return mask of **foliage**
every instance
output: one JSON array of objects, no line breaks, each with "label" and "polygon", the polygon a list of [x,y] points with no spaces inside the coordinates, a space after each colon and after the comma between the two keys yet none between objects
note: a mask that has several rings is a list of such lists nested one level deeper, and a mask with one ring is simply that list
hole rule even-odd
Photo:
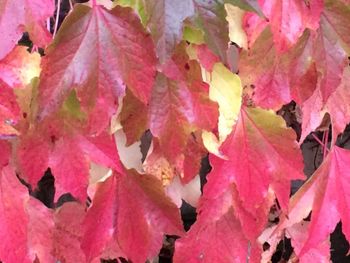
[{"label": "foliage", "polygon": [[[54,0],[0,1],[0,27],[2,34],[0,49],[0,254],[1,262],[98,262],[102,259],[124,258],[136,263],[143,263],[156,257],[162,246],[165,235],[177,236],[173,262],[269,262],[279,242],[286,237],[291,239],[295,257],[302,262],[326,262],[330,260],[329,236],[339,221],[343,222],[343,232],[350,241],[350,176],[349,171],[350,151],[336,146],[336,140],[350,121],[350,72],[348,57],[350,53],[350,2],[346,0],[146,0],[95,1],[74,5],[58,30],[58,20],[53,27],[51,17],[56,17]],[[291,180],[305,179],[300,145],[305,138],[317,131],[323,132],[322,144],[324,161],[321,166],[290,199]],[[40,187],[40,180],[49,168],[55,179],[54,205],[47,207],[35,198],[33,193]],[[296,104],[295,114],[301,126],[301,134],[296,134],[277,113],[279,109],[293,100]],[[188,232],[184,231],[180,215],[182,199],[197,207],[198,219]],[[208,155],[212,168],[201,195],[198,175],[202,158]],[[152,133],[151,147],[141,155],[140,142],[146,133]],[[17,44],[24,32],[28,33],[33,44],[31,50]],[[70,202],[59,202],[68,193],[72,196]],[[272,210],[277,214],[278,222],[271,223]]]}]

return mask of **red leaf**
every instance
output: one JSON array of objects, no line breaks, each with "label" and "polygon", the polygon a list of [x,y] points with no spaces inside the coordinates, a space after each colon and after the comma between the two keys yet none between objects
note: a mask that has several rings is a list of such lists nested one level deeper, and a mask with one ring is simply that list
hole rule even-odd
[{"label": "red leaf", "polygon": [[9,162],[11,155],[11,146],[8,142],[0,140],[0,170],[1,172],[2,168],[9,164]]},{"label": "red leaf", "polygon": [[319,78],[320,84],[320,88],[322,96],[324,103],[329,97],[336,89],[340,83],[344,68],[347,66],[347,55],[345,51],[341,45],[338,40],[337,29],[331,27],[331,26],[325,17],[322,17],[320,27],[318,31],[318,35],[315,41],[314,48],[314,56],[317,62],[317,67],[318,73],[322,76]]},{"label": "red leaf", "polygon": [[11,88],[4,82],[0,79],[0,134],[5,135],[10,135],[17,134],[17,131],[10,125],[12,125],[16,124],[20,117],[20,109],[17,103],[15,94],[14,93],[12,88]]},{"label": "red leaf", "polygon": [[76,202],[67,202],[55,211],[54,218],[55,227],[53,230],[53,235],[52,239],[55,241],[53,247],[53,255],[62,262],[68,263],[71,262],[86,262],[85,256],[80,246],[83,234],[82,227],[86,212],[84,206]]},{"label": "red leaf", "polygon": [[78,133],[76,139],[79,146],[85,155],[89,156],[90,159],[96,163],[109,167],[117,171],[122,171],[123,169],[120,163],[119,157],[114,137],[106,132],[104,132],[96,136],[84,136]]},{"label": "red leaf", "polygon": [[31,197],[25,205],[25,210],[28,215],[28,224],[26,233],[28,237],[28,253],[33,263],[33,259],[37,258],[41,262],[53,262],[54,260],[51,250],[52,244],[55,240],[52,239],[52,231],[54,224],[52,219],[53,215],[52,211],[42,204],[39,200],[32,198]]},{"label": "red leaf", "polygon": [[219,62],[219,58],[211,52],[209,48],[205,45],[204,44],[200,45],[196,45],[195,47],[197,52],[198,59],[200,63],[207,71],[211,72],[215,63]]},{"label": "red leaf", "polygon": [[29,32],[30,37],[34,44],[39,46],[44,47],[50,42],[51,36],[46,27],[46,19],[53,15],[54,11],[54,2],[51,0],[21,0],[19,1],[1,1],[0,6],[0,31],[3,32],[4,36],[1,40],[0,45],[0,59],[10,52],[14,47],[25,31]]},{"label": "red leaf", "polygon": [[75,197],[82,201],[86,200],[87,194],[86,190],[88,185],[89,175],[89,164],[82,151],[79,147],[74,139],[67,137],[65,137],[60,139],[55,142],[55,146],[53,150],[50,155],[49,166],[55,178],[55,201],[57,201],[60,196],[68,192],[72,194]]},{"label": "red leaf", "polygon": [[[55,201],[63,194],[69,192],[81,201],[86,201],[86,192],[88,184],[89,167],[90,161],[117,170],[122,170],[114,139],[113,137],[105,132],[97,136],[82,135],[79,130],[75,130],[70,126],[60,120],[50,118],[34,126],[32,130],[24,132],[28,133],[20,137],[20,141],[17,149],[18,163],[22,177],[35,188],[38,182],[44,174],[47,168],[51,168],[55,178],[56,192]],[[60,130],[55,130],[59,127],[64,128]]]},{"label": "red leaf", "polygon": [[149,0],[145,2],[145,12],[148,14],[149,18],[147,25],[150,29],[156,46],[157,55],[162,63],[171,57],[177,43],[181,41],[182,33],[183,21],[194,14],[194,8],[192,0],[173,1],[169,2],[162,0]]},{"label": "red leaf", "polygon": [[250,37],[249,44],[252,45],[257,37],[266,25],[270,23],[270,25],[277,51],[282,52],[286,51],[296,43],[306,28],[309,28],[313,30],[317,29],[319,25],[320,16],[323,9],[323,0],[315,0],[306,2],[297,0],[288,0],[284,1],[274,0],[261,0],[260,3],[263,12],[267,18],[268,23],[262,19],[258,18],[257,14],[249,14],[246,20],[248,35]]},{"label": "red leaf", "polygon": [[346,126],[350,121],[350,106],[348,102],[350,99],[350,67],[347,67],[344,71],[343,77],[341,83],[337,89],[329,98],[327,102],[325,107],[328,111],[331,117],[332,125],[332,138],[336,139],[339,134],[343,132]]},{"label": "red leaf", "polygon": [[180,263],[184,262],[193,263],[201,262],[205,263],[218,262],[245,262],[249,256],[249,251],[248,247],[249,241],[244,236],[241,231],[240,224],[234,216],[233,210],[231,209],[217,220],[210,221],[205,223],[198,221],[191,229],[187,237],[176,241],[176,245],[174,259],[174,263]]},{"label": "red leaf", "polygon": [[350,120],[350,108],[348,104],[348,100],[350,99],[350,72],[349,68],[346,68],[343,73],[343,76],[340,84],[334,92],[333,92],[325,103],[323,102],[321,92],[318,88],[314,93],[302,106],[303,115],[302,124],[302,133],[300,141],[302,142],[310,132],[315,131],[321,124],[326,112],[330,114],[332,125],[332,139],[334,143],[338,135],[343,132],[346,126]]},{"label": "red leaf", "polygon": [[53,44],[48,49],[43,64],[43,68],[40,85],[40,92],[41,116],[43,117],[56,109],[68,95],[71,89],[76,88],[78,96],[84,109],[92,111],[95,105],[109,117],[116,112],[117,99],[124,94],[126,85],[143,103],[147,103],[149,98],[154,79],[156,62],[152,40],[145,32],[137,16],[128,8],[117,7],[109,11],[98,5],[94,6],[92,9],[84,5],[77,5],[74,10],[67,18],[60,29]]},{"label": "red leaf", "polygon": [[[220,151],[229,159],[226,161],[215,158],[213,164],[213,173],[218,175],[226,181],[235,183],[240,197],[245,207],[245,209],[254,215],[256,208],[263,202],[267,195],[270,185],[275,192],[281,206],[286,211],[289,197],[290,181],[294,179],[302,179],[302,172],[303,166],[302,157],[298,146],[295,140],[296,136],[294,132],[286,127],[283,119],[271,112],[259,109],[251,108],[241,109],[238,121],[230,135],[222,145]],[[213,187],[211,191],[214,195],[218,188]],[[279,144],[283,140],[285,144]]]},{"label": "red leaf", "polygon": [[307,216],[312,208],[312,213],[310,225],[307,238],[300,249],[299,256],[303,256],[307,252],[312,249],[320,249],[320,245],[334,229],[340,219],[343,223],[343,232],[348,240],[350,240],[350,224],[349,220],[350,216],[348,208],[350,199],[347,189],[350,184],[349,175],[344,168],[347,167],[350,161],[350,151],[334,146],[322,164],[312,176],[299,190],[291,199],[290,207],[288,216],[288,220],[286,219],[281,222],[280,228],[288,227],[300,221]]},{"label": "red leaf", "polygon": [[[198,63],[189,59],[185,51],[185,46],[183,45],[178,47],[174,56],[162,69],[165,74],[159,73],[157,77],[150,104],[149,122],[151,131],[154,136],[159,138],[160,146],[166,157],[169,161],[174,163],[185,148],[190,134],[198,130],[204,129],[209,131],[216,127],[218,117],[217,104],[209,99],[209,88],[207,84],[202,81],[201,71]],[[173,130],[177,130],[176,134]]]},{"label": "red leaf", "polygon": [[26,235],[28,219],[24,209],[25,202],[28,201],[29,197],[28,193],[24,186],[22,186],[16,177],[12,168],[7,167],[2,170],[0,181],[1,188],[0,195],[0,223],[1,227],[0,236],[2,243],[0,247],[0,259],[5,262],[31,262],[28,256],[27,245],[27,237]]},{"label": "red leaf", "polygon": [[[113,247],[109,248],[116,254],[120,256],[126,255],[127,258],[136,263],[143,263],[148,259],[157,255],[162,244],[164,233],[171,234],[182,235],[182,226],[178,210],[164,194],[160,181],[149,175],[140,175],[130,170],[127,174],[115,174],[99,185],[93,201],[92,207],[88,211],[85,223],[85,234],[83,239],[82,246],[89,261],[101,255],[107,246],[114,240]],[[96,225],[96,218],[98,218],[100,223]]]},{"label": "red leaf", "polygon": [[206,191],[210,188],[206,186],[204,192],[204,196],[201,200],[201,204],[199,208],[197,220],[185,237],[181,238],[176,241],[174,259],[175,263],[187,262],[191,263],[202,262],[208,263],[215,262],[245,262],[249,258],[249,262],[259,262],[260,255],[256,249],[249,246],[249,242],[241,231],[240,223],[235,217],[231,204],[231,200],[230,191],[213,198],[206,195]]},{"label": "red leaf", "polygon": [[21,173],[21,177],[34,187],[44,174],[48,167],[49,154],[51,149],[50,143],[46,139],[39,131],[28,131],[24,136],[20,137],[19,145],[17,149],[17,153],[18,163]]},{"label": "red leaf", "polygon": [[50,211],[37,200],[31,199],[26,188],[18,180],[14,171],[11,167],[7,166],[2,171],[0,178],[0,227],[1,225],[0,237],[2,241],[0,248],[0,259],[4,262],[33,262],[36,257],[43,262],[51,262],[53,259],[46,247],[51,245],[50,232],[50,222],[51,216]]},{"label": "red leaf", "polygon": [[265,108],[278,110],[282,105],[291,101],[290,89],[286,67],[283,67],[279,57],[277,56],[274,45],[272,41],[272,36],[270,30],[265,30],[255,43],[251,50],[245,51],[241,54],[239,68],[239,75],[242,79],[243,84],[248,86],[253,85],[254,87],[254,101],[256,105]]},{"label": "red leaf", "polygon": [[[150,108],[150,128],[153,135],[159,137],[161,147],[166,150],[166,155],[170,160],[174,160],[184,149],[191,131],[195,131],[196,124],[201,128],[211,130],[211,127],[214,127],[215,122],[210,123],[211,120],[216,120],[209,115],[216,108],[214,103],[209,101],[208,94],[205,94],[207,89],[206,84],[200,83],[196,86],[190,86],[183,82],[177,82],[166,77],[160,74],[157,78],[155,87],[152,98]],[[176,133],[172,132],[177,129]],[[199,97],[202,96],[204,100]]]}]

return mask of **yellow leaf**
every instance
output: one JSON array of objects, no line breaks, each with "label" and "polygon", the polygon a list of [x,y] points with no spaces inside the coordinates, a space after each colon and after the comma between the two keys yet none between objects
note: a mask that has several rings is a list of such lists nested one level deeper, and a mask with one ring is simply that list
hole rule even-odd
[{"label": "yellow leaf", "polygon": [[240,78],[229,70],[221,63],[218,63],[214,65],[210,78],[208,82],[210,86],[209,95],[210,99],[218,103],[219,107],[219,124],[218,122],[219,140],[221,144],[231,132],[234,124],[236,121],[241,107],[242,99],[242,88]]},{"label": "yellow leaf", "polygon": [[227,19],[229,26],[229,37],[231,41],[235,43],[241,47],[245,49],[247,49],[247,36],[242,26],[243,17],[245,13],[243,10],[235,6],[229,4],[225,4],[225,8],[227,13],[226,21]]}]

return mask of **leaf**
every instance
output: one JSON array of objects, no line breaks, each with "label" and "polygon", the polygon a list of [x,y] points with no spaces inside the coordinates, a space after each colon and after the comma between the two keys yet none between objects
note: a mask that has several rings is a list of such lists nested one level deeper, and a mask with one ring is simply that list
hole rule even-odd
[{"label": "leaf", "polygon": [[52,173],[55,178],[55,203],[60,196],[68,192],[78,199],[82,201],[86,200],[87,196],[86,190],[88,185],[89,168],[89,164],[83,153],[81,149],[73,138],[63,137],[55,142],[55,146],[49,157],[48,165],[51,169]]},{"label": "leaf", "polygon": [[332,28],[326,18],[322,17],[320,25],[320,28],[318,32],[318,36],[315,41],[314,52],[315,52],[314,56],[317,61],[317,66],[318,72],[321,76],[320,79],[320,88],[322,95],[324,103],[335,90],[340,83],[343,71],[347,64],[347,55],[338,41],[336,29]]},{"label": "leaf", "polygon": [[346,190],[349,184],[349,176],[345,169],[350,161],[350,151],[334,146],[321,165],[312,176],[298,191],[291,199],[288,219],[284,218],[279,227],[284,228],[292,225],[300,221],[307,216],[312,208],[312,213],[310,225],[308,232],[308,237],[299,249],[299,255],[300,257],[312,249],[320,249],[319,245],[326,240],[327,236],[333,231],[337,223],[342,219],[343,225],[343,232],[348,240],[350,239],[349,218],[349,212],[346,208],[349,202],[349,197]]},{"label": "leaf", "polygon": [[34,187],[44,174],[48,167],[48,163],[50,150],[50,144],[39,131],[28,131],[27,133],[20,137],[18,146],[16,150],[16,153],[19,169],[21,173],[21,177]]},{"label": "leaf", "polygon": [[247,18],[248,32],[249,30],[248,36],[254,36],[249,38],[249,42],[251,46],[254,43],[257,35],[259,35],[267,24],[270,24],[271,30],[273,34],[273,39],[277,52],[284,52],[291,48],[295,44],[306,28],[314,30],[318,29],[321,13],[323,10],[323,0],[306,1],[308,2],[303,1],[293,0],[281,1],[277,0],[269,1],[263,0],[261,6],[263,12],[267,18],[268,23],[264,20],[258,18],[256,14],[251,15]]},{"label": "leaf", "polygon": [[244,11],[237,7],[229,4],[225,4],[225,8],[227,13],[227,17],[226,18],[229,24],[229,35],[230,41],[235,43],[240,47],[247,49],[247,37],[242,26],[243,21]]},{"label": "leaf", "polygon": [[17,46],[3,59],[0,62],[0,78],[5,82],[12,88],[18,87],[23,88],[35,77],[39,77],[41,69],[40,66],[40,61],[41,59],[39,53],[29,53],[26,47],[21,46]]},{"label": "leaf", "polygon": [[197,207],[199,198],[200,198],[201,194],[200,178],[198,174],[197,176],[190,181],[183,185],[180,180],[178,176],[174,177],[172,181],[166,188],[166,193],[176,205],[180,209],[183,203],[183,200],[187,203],[193,207]]},{"label": "leaf", "polygon": [[[217,1],[205,0],[194,0],[195,14],[194,19],[195,25],[201,29],[204,33],[204,39],[209,48],[218,56],[221,58],[221,61],[226,62],[226,52],[228,45],[229,40],[228,35],[228,24],[226,20],[226,14],[225,10],[224,5],[221,0]],[[217,29],[220,28],[220,30]]]},{"label": "leaf", "polygon": [[347,102],[349,101],[350,97],[350,67],[347,67],[344,71],[342,80],[336,91],[330,96],[325,106],[331,117],[332,125],[332,138],[336,139],[338,135],[342,133],[347,125],[350,121],[350,106]]},{"label": "leaf", "polygon": [[278,110],[283,105],[291,101],[290,88],[284,67],[281,67],[280,58],[277,57],[273,42],[271,33],[269,30],[265,30],[259,37],[251,48],[251,50],[245,51],[241,54],[239,68],[239,74],[242,80],[243,85],[249,87],[253,84],[254,90],[254,94],[253,98],[256,105],[263,108]]},{"label": "leaf", "polygon": [[334,1],[328,0],[326,1],[325,2],[325,8],[323,14],[327,21],[331,26],[337,34],[337,38],[341,40],[345,45],[346,46],[343,45],[344,49],[349,53],[350,45],[350,35],[346,32],[348,32],[348,27],[350,20],[350,10],[349,1],[347,4],[341,1]]},{"label": "leaf", "polygon": [[82,229],[83,222],[86,214],[84,206],[76,202],[66,202],[59,208],[55,211],[53,219],[54,223],[54,226],[52,238],[55,241],[53,245],[53,255],[62,262],[86,262],[85,256],[80,246],[83,234]]},{"label": "leaf", "polygon": [[257,13],[260,17],[265,17],[257,0],[225,0],[225,2],[238,7],[243,10],[249,11]]},{"label": "leaf", "polygon": [[[227,181],[235,183],[241,200],[244,205],[245,209],[254,215],[256,211],[256,207],[261,205],[267,196],[269,187],[272,187],[283,210],[287,210],[290,184],[290,180],[297,179],[302,179],[302,173],[303,165],[301,153],[295,140],[296,138],[295,133],[291,130],[287,128],[282,118],[276,115],[272,112],[256,108],[242,108],[237,122],[232,132],[222,145],[220,150],[224,155],[228,157],[228,161],[215,158],[216,161],[212,163],[214,173]],[[213,194],[220,189],[212,187]],[[284,144],[279,144],[282,139]]]},{"label": "leaf", "polygon": [[282,105],[288,103],[293,99],[299,103],[303,103],[310,98],[319,84],[324,103],[338,86],[346,63],[346,56],[344,51],[341,46],[337,43],[334,32],[329,26],[324,18],[322,18],[320,27],[315,35],[313,32],[306,31],[293,48],[280,56],[276,51],[273,43],[269,31],[265,30],[256,41],[251,50],[243,53],[241,57],[239,68],[243,84],[247,85],[254,85],[254,102],[259,106],[265,108],[278,110]]},{"label": "leaf", "polygon": [[347,102],[350,96],[349,85],[350,72],[348,67],[344,70],[342,79],[340,84],[334,92],[333,92],[325,103],[323,102],[322,97],[321,91],[317,89],[310,99],[307,100],[302,106],[302,110],[304,114],[302,121],[302,132],[300,141],[302,142],[310,132],[315,131],[321,124],[323,119],[326,115],[326,112],[330,114],[332,125],[332,142],[334,145],[337,136],[343,132],[346,126],[350,120],[350,110],[349,106]]},{"label": "leaf", "polygon": [[218,129],[220,141],[223,142],[226,138],[232,131],[232,127],[236,121],[241,107],[242,99],[242,88],[240,78],[235,74],[231,72],[221,63],[215,64],[211,75],[209,78],[209,86],[210,84],[209,95],[210,99],[218,103],[219,109]]},{"label": "leaf", "polygon": [[197,54],[198,61],[200,62],[201,66],[205,68],[208,72],[212,72],[213,70],[214,65],[219,62],[219,58],[211,52],[209,48],[204,44],[200,44],[202,45],[193,45],[195,50]]},{"label": "leaf", "polygon": [[38,199],[30,198],[24,205],[25,211],[28,215],[28,224],[26,233],[28,239],[27,243],[28,251],[32,263],[34,259],[38,259],[41,262],[50,262],[54,261],[53,255],[51,253],[50,249],[54,241],[52,238],[52,232],[54,224],[52,219],[53,215],[52,211],[45,206]]},{"label": "leaf", "polygon": [[16,125],[20,118],[20,109],[17,103],[16,97],[14,93],[12,88],[11,88],[4,82],[0,79],[0,134],[3,135],[14,135],[18,134],[18,131],[13,127],[11,126]]},{"label": "leaf", "polygon": [[42,0],[35,0],[31,1],[27,0],[14,1],[2,0],[0,3],[0,30],[4,35],[0,43],[0,60],[13,49],[17,42],[21,37],[23,32],[27,31],[35,45],[45,47],[51,40],[51,35],[47,30],[45,24],[47,18],[51,17],[54,13],[54,2],[51,0],[40,1]]},{"label": "leaf", "polygon": [[249,256],[248,242],[241,232],[239,222],[234,217],[232,208],[218,220],[202,224],[196,223],[196,225],[192,227],[187,237],[176,241],[176,245],[174,259],[174,263],[187,262],[191,263],[200,262],[206,263],[213,262],[245,262]]},{"label": "leaf", "polygon": [[[182,235],[182,226],[178,209],[165,196],[160,181],[149,175],[141,175],[130,170],[125,174],[115,174],[99,185],[93,201],[92,207],[88,210],[86,219],[84,223],[85,234],[82,242],[82,246],[89,261],[101,255],[109,242],[113,241],[113,246],[111,249],[114,253],[122,255],[125,254],[127,258],[136,263],[143,263],[148,259],[157,255],[162,244],[163,234]],[[96,226],[96,217],[100,219],[100,223]]]},{"label": "leaf", "polygon": [[[201,199],[197,220],[185,237],[181,238],[176,241],[174,259],[174,263],[187,262],[191,263],[200,262],[244,262],[250,258],[252,262],[258,262],[259,253],[256,253],[255,249],[249,248],[249,242],[242,233],[239,221],[235,217],[232,207],[230,207],[231,199],[229,192],[212,199],[208,198]],[[206,195],[205,188],[204,193],[204,197],[208,197]]]},{"label": "leaf", "polygon": [[33,262],[36,257],[40,260],[48,262],[53,260],[43,244],[50,245],[51,240],[47,237],[51,234],[47,231],[50,229],[50,211],[38,201],[30,198],[27,190],[18,180],[12,167],[8,166],[3,168],[0,177],[0,224],[1,228],[0,235],[2,242],[0,249],[0,259],[4,262]]},{"label": "leaf", "polygon": [[175,48],[176,44],[180,42],[182,38],[182,33],[183,21],[188,17],[193,16],[194,12],[194,6],[192,0],[173,1],[165,0],[149,0],[145,2],[145,10],[149,17],[147,25],[151,32],[155,43],[156,43],[156,51],[161,63],[165,62],[169,58],[170,58]]},{"label": "leaf", "polygon": [[105,132],[97,136],[82,135],[79,130],[74,130],[65,123],[57,119],[48,119],[27,131],[20,137],[17,149],[18,163],[22,177],[34,188],[47,169],[51,168],[55,181],[56,192],[55,201],[63,194],[68,192],[81,201],[85,201],[88,183],[89,165],[91,161],[118,171],[122,169],[114,140],[111,135]]},{"label": "leaf", "polygon": [[105,9],[101,6],[96,5],[92,9],[83,5],[76,5],[74,10],[65,20],[56,37],[54,42],[48,49],[42,65],[43,69],[39,88],[40,94],[40,116],[44,117],[59,107],[74,87],[83,108],[89,112],[96,111],[100,118],[105,115],[105,128],[108,124],[107,120],[116,112],[118,97],[124,95],[126,84],[133,94],[144,103],[148,102],[155,74],[155,61],[154,48],[150,38],[145,32],[137,16],[128,8],[117,7],[110,11]]},{"label": "leaf", "polygon": [[[291,238],[293,249],[298,256],[302,247],[308,237],[309,222],[302,221],[302,222],[295,224],[287,230],[288,238]],[[312,261],[323,262],[329,262],[331,257],[330,256],[330,240],[326,240],[314,249],[309,250],[309,251],[299,258],[300,262],[308,262]]]},{"label": "leaf", "polygon": [[24,203],[30,198],[24,186],[20,185],[13,170],[9,167],[5,167],[2,171],[0,181],[1,186],[0,199],[0,223],[2,230],[0,233],[2,244],[0,247],[0,259],[5,262],[15,262],[19,260],[22,262],[31,262],[27,253],[28,253],[26,245],[27,241],[26,232],[26,227],[28,219],[24,209]]},{"label": "leaf", "polygon": [[[166,157],[169,161],[174,162],[185,148],[189,137],[191,133],[201,129],[210,130],[216,126],[217,114],[217,105],[209,99],[209,92],[208,85],[202,81],[200,69],[199,65],[194,61],[188,61],[188,57],[184,50],[180,47],[177,54],[175,54],[172,61],[165,65],[163,70],[164,74],[159,73],[157,77],[150,104],[149,119],[150,130],[154,136],[159,138],[160,145]],[[172,132],[177,129],[176,133]]]},{"label": "leaf", "polygon": [[147,22],[148,17],[145,11],[144,1],[142,0],[117,0],[113,2],[113,6],[118,5],[126,7],[130,7],[134,9],[138,14],[140,18],[143,25],[145,25]]},{"label": "leaf", "polygon": [[148,107],[139,100],[127,89],[125,97],[123,99],[123,106],[119,116],[121,125],[122,125],[124,133],[126,134],[127,141],[127,145],[131,145],[136,141],[140,139],[143,134],[148,128]]},{"label": "leaf", "polygon": [[1,171],[3,167],[7,166],[9,163],[9,162],[11,155],[11,146],[8,142],[1,140],[0,143],[0,171]]}]

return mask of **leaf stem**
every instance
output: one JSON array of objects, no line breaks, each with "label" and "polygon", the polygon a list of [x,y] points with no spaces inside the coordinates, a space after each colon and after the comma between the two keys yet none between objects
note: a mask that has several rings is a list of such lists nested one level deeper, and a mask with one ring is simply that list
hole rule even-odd
[{"label": "leaf stem", "polygon": [[329,130],[326,130],[324,133],[324,138],[323,153],[323,159],[325,159],[328,152],[329,151],[327,147],[328,143],[328,138]]},{"label": "leaf stem", "polygon": [[53,38],[54,38],[57,32],[58,28],[59,16],[60,10],[61,0],[57,0],[56,16],[55,21],[55,25],[53,34]]},{"label": "leaf stem", "polygon": [[69,0],[70,10],[71,12],[73,9],[73,5],[72,0]]},{"label": "leaf stem", "polygon": [[47,18],[46,22],[46,26],[48,31],[51,32],[51,26],[50,22],[50,18],[51,17]]}]

